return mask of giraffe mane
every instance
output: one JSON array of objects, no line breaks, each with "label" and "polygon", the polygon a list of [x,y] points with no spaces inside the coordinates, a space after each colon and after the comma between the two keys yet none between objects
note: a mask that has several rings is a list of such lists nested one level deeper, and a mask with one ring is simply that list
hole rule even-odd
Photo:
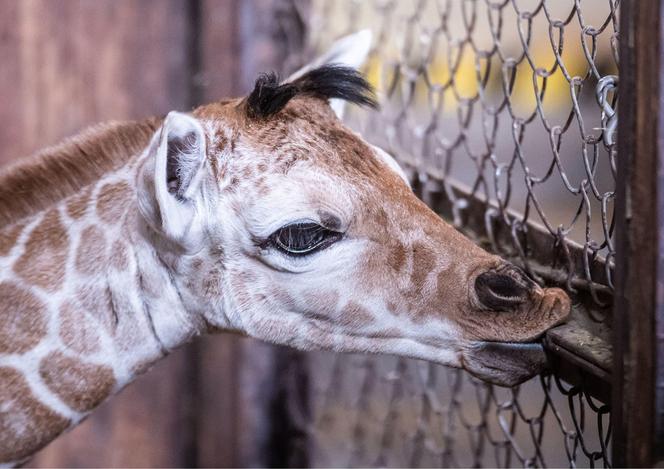
[{"label": "giraffe mane", "polygon": [[10,224],[44,209],[73,194],[96,180],[106,173],[120,167],[134,155],[145,147],[163,119],[154,117],[139,121],[109,122],[95,125],[57,144],[42,150],[0,171],[0,227]]},{"label": "giraffe mane", "polygon": [[360,72],[353,68],[335,64],[328,64],[309,71],[292,82],[279,84],[279,79],[277,74],[273,72],[263,74],[256,80],[254,89],[244,101],[248,116],[255,118],[266,118],[278,112],[285,107],[288,102],[297,95],[311,96],[326,100],[334,98],[344,100],[356,104],[373,108],[377,108],[377,103],[373,89]]}]

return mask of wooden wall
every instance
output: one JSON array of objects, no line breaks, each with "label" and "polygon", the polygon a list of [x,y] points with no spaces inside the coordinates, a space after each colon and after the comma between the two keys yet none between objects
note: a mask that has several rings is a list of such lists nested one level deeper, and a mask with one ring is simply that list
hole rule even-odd
[{"label": "wooden wall", "polygon": [[[0,0],[0,165],[4,165],[73,134],[92,123],[113,119],[120,120],[189,109],[196,104],[246,92],[258,71],[276,68],[285,61],[275,17],[292,14],[286,1],[269,0]],[[36,455],[29,466],[235,466],[264,465],[275,459],[269,455],[271,426],[268,415],[274,405],[275,364],[279,353],[273,347],[228,335],[207,338],[179,350],[103,406],[86,421]]]}]

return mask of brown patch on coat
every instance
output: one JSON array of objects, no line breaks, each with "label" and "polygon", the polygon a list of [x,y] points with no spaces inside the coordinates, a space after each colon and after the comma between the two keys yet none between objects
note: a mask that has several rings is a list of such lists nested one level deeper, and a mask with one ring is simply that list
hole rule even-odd
[{"label": "brown patch on coat", "polygon": [[66,211],[69,216],[74,219],[80,219],[85,215],[87,208],[90,203],[90,198],[93,186],[91,185],[81,190],[79,193],[72,196],[68,198],[66,205]]},{"label": "brown patch on coat", "polygon": [[114,332],[116,325],[116,319],[114,315],[111,297],[107,288],[87,285],[78,289],[75,296],[82,309],[98,320],[102,327],[110,334]]},{"label": "brown patch on coat", "polygon": [[128,270],[129,266],[128,247],[123,241],[117,240],[113,244],[111,249],[110,262],[111,266],[116,270],[122,272]]},{"label": "brown patch on coat", "polygon": [[332,321],[334,320],[334,316],[338,310],[339,294],[334,291],[308,291],[303,294],[303,297],[307,310],[311,313],[317,316],[325,316],[328,320]]},{"label": "brown patch on coat", "polygon": [[239,185],[240,181],[236,176],[232,176],[228,184],[224,187],[223,191],[225,192],[234,193],[237,189]]},{"label": "brown patch on coat", "polygon": [[65,274],[65,265],[69,243],[69,237],[60,220],[58,212],[53,209],[47,212],[40,224],[32,231],[25,246],[25,251],[14,266],[14,271],[28,283],[33,284],[50,291],[54,291],[61,287]]},{"label": "brown patch on coat", "polygon": [[407,260],[407,253],[406,249],[402,244],[398,242],[394,242],[388,246],[388,250],[387,262],[390,267],[396,272],[401,272],[404,268],[406,264]]},{"label": "brown patch on coat", "polygon": [[70,421],[44,405],[35,398],[26,380],[19,371],[8,367],[0,367],[0,422],[0,463],[23,460],[44,446],[59,435],[70,425]]},{"label": "brown patch on coat", "polygon": [[111,293],[110,289],[91,285],[77,291],[77,298],[83,308],[93,317],[97,318],[106,330],[116,341],[116,345],[123,350],[130,350],[138,344],[144,343],[146,339],[143,313],[136,310],[130,293],[122,291],[115,291]]},{"label": "brown patch on coat", "polygon": [[412,288],[414,292],[421,293],[425,286],[428,277],[435,267],[437,254],[431,249],[425,245],[420,243],[417,243],[412,246],[413,260],[411,279]]},{"label": "brown patch on coat", "polygon": [[212,265],[209,269],[203,276],[200,282],[201,294],[206,297],[215,299],[220,297],[222,294],[222,282],[223,270],[221,265]]},{"label": "brown patch on coat", "polygon": [[59,334],[62,341],[65,346],[74,351],[81,354],[92,354],[98,352],[100,348],[100,337],[97,329],[97,325],[91,320],[83,309],[77,303],[67,302],[60,307],[60,327]]},{"label": "brown patch on coat", "polygon": [[396,328],[386,328],[375,333],[371,336],[382,338],[402,338],[404,335],[403,331]]},{"label": "brown patch on coat", "polygon": [[106,267],[106,244],[105,237],[102,231],[95,226],[89,226],[82,231],[75,259],[75,265],[78,271],[85,275],[92,275],[102,273]]},{"label": "brown patch on coat", "polygon": [[215,145],[211,146],[207,154],[213,176],[216,181],[220,181],[222,176],[221,171],[219,165],[219,160],[220,156],[224,151],[228,145],[228,139],[223,132],[218,132],[216,140]]},{"label": "brown patch on coat", "polygon": [[9,252],[15,245],[22,232],[25,226],[21,223],[17,223],[8,227],[4,229],[0,230],[0,257],[6,256]]},{"label": "brown patch on coat", "polygon": [[122,218],[128,209],[131,193],[131,189],[128,183],[124,182],[111,183],[104,185],[100,190],[97,197],[97,214],[101,220],[108,224],[117,224]]},{"label": "brown patch on coat", "polygon": [[276,302],[281,306],[287,308],[292,308],[296,306],[296,301],[292,295],[285,290],[276,286],[269,289],[268,293],[272,302]]},{"label": "brown patch on coat", "polygon": [[129,351],[139,345],[143,345],[154,338],[147,336],[147,328],[143,311],[137,311],[134,303],[132,294],[124,291],[114,291],[112,295],[114,310],[117,320],[117,326],[114,330],[114,336],[116,345],[122,350]]},{"label": "brown patch on coat", "polygon": [[110,367],[86,363],[74,358],[69,357],[59,352],[53,352],[42,359],[39,366],[39,373],[46,386],[53,392],[65,403],[73,409],[82,412],[90,411],[100,404],[111,392],[116,383],[113,371]]},{"label": "brown patch on coat", "polygon": [[191,266],[194,272],[199,273],[201,272],[205,264],[203,259],[199,257],[197,257],[192,261]]},{"label": "brown patch on coat", "polygon": [[353,301],[349,301],[342,309],[337,321],[339,325],[351,328],[360,328],[375,323],[375,317],[365,308],[359,304]]},{"label": "brown patch on coat", "polygon": [[47,332],[47,313],[45,305],[31,293],[20,286],[5,282],[0,284],[0,311],[2,315],[0,322],[0,354],[25,353],[39,343]]},{"label": "brown patch on coat", "polygon": [[[103,175],[120,167],[146,147],[151,137],[164,119],[158,118],[150,118],[141,121],[129,122],[111,122],[94,126],[56,145],[43,150],[29,158],[20,160],[0,172],[0,226],[6,225],[38,212],[76,193],[82,188],[96,181]],[[22,197],[15,197],[18,192]]]},{"label": "brown patch on coat", "polygon": [[242,170],[241,178],[246,181],[253,178],[254,174],[253,168],[249,165],[246,165]]},{"label": "brown patch on coat", "polygon": [[[399,303],[399,311],[408,314],[415,322],[420,322],[427,318],[434,318],[438,317],[452,319],[470,308],[468,297],[469,293],[469,274],[464,264],[434,265],[436,260],[440,262],[440,253],[434,258],[430,248],[419,245],[413,249],[413,269],[411,276],[410,289],[403,291],[405,303]],[[435,280],[429,281],[429,274],[435,275]]]},{"label": "brown patch on coat", "polygon": [[259,337],[266,337],[279,338],[280,343],[284,345],[292,345],[295,340],[293,328],[289,323],[285,322],[277,317],[262,317],[256,322],[251,322],[252,335]]}]

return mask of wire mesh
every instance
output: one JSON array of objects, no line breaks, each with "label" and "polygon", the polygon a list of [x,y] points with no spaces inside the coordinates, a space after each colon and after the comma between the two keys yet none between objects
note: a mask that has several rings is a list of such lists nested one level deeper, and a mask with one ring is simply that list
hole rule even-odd
[{"label": "wire mesh", "polygon": [[[394,155],[412,180],[416,193],[464,232],[493,251],[520,263],[539,283],[560,285],[572,295],[583,323],[605,325],[612,296],[614,190],[616,178],[616,141],[618,69],[618,0],[548,0],[334,1],[314,0],[301,14],[310,31],[308,56],[326,49],[337,37],[370,27],[375,41],[365,72],[377,90],[382,108],[377,114],[355,109],[348,113],[345,120],[366,138]],[[557,373],[537,377],[515,389],[504,389],[481,383],[463,372],[423,362],[395,358],[317,353],[307,356],[309,400],[298,404],[311,410],[292,409],[308,438],[311,466],[584,466],[609,465],[610,407],[591,396],[583,378],[567,385]],[[580,355],[589,346],[579,343],[576,350]]]},{"label": "wire mesh", "polygon": [[[470,377],[467,373],[429,363],[391,357],[377,357],[315,353],[308,356],[310,419],[300,418],[300,426],[308,436],[309,461],[312,467],[565,467],[609,466],[610,416],[608,407],[585,393],[582,387],[570,386],[552,375],[538,377],[516,388],[509,389],[492,386]],[[301,409],[291,413],[301,416],[307,414]]]}]

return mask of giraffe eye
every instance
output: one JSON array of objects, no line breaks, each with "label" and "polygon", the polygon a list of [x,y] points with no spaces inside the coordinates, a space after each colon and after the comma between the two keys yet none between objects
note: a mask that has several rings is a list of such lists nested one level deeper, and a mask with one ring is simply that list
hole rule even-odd
[{"label": "giraffe eye", "polygon": [[295,256],[308,254],[328,246],[337,241],[342,237],[341,233],[330,230],[316,223],[308,222],[297,222],[282,227],[270,236],[270,240],[274,246],[287,254]]}]

